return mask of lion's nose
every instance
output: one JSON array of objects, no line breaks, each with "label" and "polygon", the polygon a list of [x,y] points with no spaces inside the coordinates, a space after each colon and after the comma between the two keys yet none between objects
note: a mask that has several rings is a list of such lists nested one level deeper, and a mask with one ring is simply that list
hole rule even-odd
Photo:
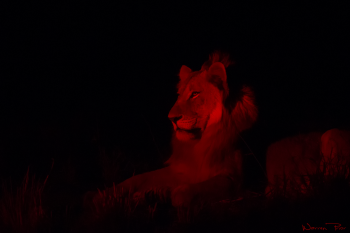
[{"label": "lion's nose", "polygon": [[168,116],[171,121],[176,124],[176,122],[182,118],[182,115],[178,116],[169,116],[171,115]]},{"label": "lion's nose", "polygon": [[172,122],[176,124],[176,122],[182,118],[181,110],[178,103],[176,102],[175,104],[170,111],[168,115],[168,117]]}]

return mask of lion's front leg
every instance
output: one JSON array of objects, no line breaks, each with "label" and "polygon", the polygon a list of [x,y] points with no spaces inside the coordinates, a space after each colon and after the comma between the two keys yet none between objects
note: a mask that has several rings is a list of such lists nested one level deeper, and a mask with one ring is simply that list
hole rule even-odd
[{"label": "lion's front leg", "polygon": [[238,193],[240,189],[240,182],[235,182],[229,177],[225,175],[218,175],[205,181],[199,183],[193,184],[188,184],[179,186],[172,191],[171,195],[172,203],[174,207],[188,207],[190,204],[198,201],[209,202],[217,201],[230,198],[233,195]]},{"label": "lion's front leg", "polygon": [[[119,194],[119,196],[124,196],[124,197],[142,194],[147,191],[152,190],[161,190],[165,191],[170,189],[171,190],[176,187],[180,184],[185,182],[185,179],[182,174],[177,173],[173,171],[169,166],[164,168],[160,169],[154,171],[148,172],[134,176],[122,182],[116,186],[117,191]],[[110,190],[112,188],[107,188]]]},{"label": "lion's front leg", "polygon": [[84,206],[88,207],[93,204],[98,206],[100,202],[101,204],[106,198],[117,197],[139,197],[143,197],[145,193],[150,190],[155,191],[158,196],[159,194],[161,199],[165,198],[167,199],[170,194],[168,194],[168,191],[173,189],[181,184],[186,183],[185,177],[181,174],[175,172],[169,167],[164,168],[160,169],[154,171],[148,172],[131,177],[117,185],[105,189],[105,190],[98,192],[89,192],[85,195],[84,200]]}]

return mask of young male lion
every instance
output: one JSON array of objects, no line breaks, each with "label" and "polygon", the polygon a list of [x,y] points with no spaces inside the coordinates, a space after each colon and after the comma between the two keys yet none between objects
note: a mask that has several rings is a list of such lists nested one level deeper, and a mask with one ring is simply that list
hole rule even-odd
[{"label": "young male lion", "polygon": [[208,61],[204,63],[200,71],[193,71],[185,65],[181,67],[179,75],[180,81],[177,86],[178,90],[178,99],[170,111],[168,116],[173,125],[174,131],[172,141],[172,155],[165,164],[167,167],[131,177],[118,185],[117,189],[122,189],[124,194],[138,194],[142,197],[148,190],[159,190],[164,194],[170,194],[173,206],[188,206],[194,199],[207,201],[223,199],[238,192],[241,186],[242,171],[241,156],[236,144],[239,133],[244,130],[250,128],[257,118],[257,109],[255,105],[253,91],[248,87],[243,87],[240,98],[233,103],[226,103],[229,92],[227,81],[226,69],[231,63],[227,55],[216,52],[210,56]]}]

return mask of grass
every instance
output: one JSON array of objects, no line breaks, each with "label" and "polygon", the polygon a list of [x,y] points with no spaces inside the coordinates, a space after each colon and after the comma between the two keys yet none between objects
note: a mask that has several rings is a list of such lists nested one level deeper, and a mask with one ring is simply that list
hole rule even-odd
[{"label": "grass", "polygon": [[35,180],[35,176],[29,177],[29,167],[23,179],[21,186],[17,187],[16,191],[13,190],[11,180],[9,183],[3,182],[2,187],[3,194],[0,203],[0,207],[2,223],[5,229],[11,229],[16,232],[29,232],[38,230],[47,218],[47,214],[44,210],[42,204],[42,195],[48,176],[43,183]]},{"label": "grass", "polygon": [[[19,184],[14,191],[11,182],[3,182],[0,204],[1,224],[0,232],[200,232],[252,232],[257,231],[268,232],[277,230],[281,232],[294,232],[302,230],[302,225],[325,227],[326,222],[335,222],[347,227],[347,221],[350,217],[348,210],[350,206],[350,188],[349,165],[339,159],[335,161],[323,160],[321,168],[315,174],[299,177],[305,188],[301,189],[297,181],[288,180],[295,195],[289,196],[285,186],[274,189],[270,199],[261,194],[248,191],[244,193],[238,198],[234,198],[214,203],[199,203],[188,208],[173,208],[169,199],[163,199],[158,194],[158,189],[145,194],[145,198],[130,197],[122,197],[114,184],[107,190],[90,193],[98,196],[88,209],[83,209],[83,194],[75,205],[67,203],[56,205],[63,208],[58,210],[41,200],[46,199],[53,193],[45,192],[49,175],[42,183],[36,180],[34,175],[30,176],[28,169],[21,184]],[[101,158],[101,163],[105,169],[105,181],[119,176],[111,166],[116,163],[108,160],[105,154],[99,154],[105,156]],[[285,176],[283,181],[288,182]],[[55,213],[60,216],[55,218]]]},{"label": "grass", "polygon": [[315,162],[316,169],[317,167],[315,174],[297,174],[287,177],[285,173],[282,177],[275,177],[274,185],[270,186],[271,188],[271,192],[270,194],[272,198],[287,198],[292,199],[299,198],[307,196],[317,196],[320,192],[324,192],[327,187],[331,184],[336,183],[342,183],[346,186],[350,186],[350,178],[349,174],[350,168],[350,163],[344,158],[337,155],[332,158],[329,158],[325,156],[322,156],[321,162],[319,167]]}]

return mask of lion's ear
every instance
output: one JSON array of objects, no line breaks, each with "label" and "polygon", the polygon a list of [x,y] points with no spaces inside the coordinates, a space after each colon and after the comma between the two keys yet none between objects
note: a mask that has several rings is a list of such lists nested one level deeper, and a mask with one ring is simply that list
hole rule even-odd
[{"label": "lion's ear", "polygon": [[193,71],[188,67],[184,65],[183,64],[180,70],[180,73],[179,74],[180,80],[184,80],[188,78],[190,73]]},{"label": "lion's ear", "polygon": [[227,77],[225,67],[221,62],[214,62],[209,68],[208,72],[209,78],[217,78],[221,79],[221,81],[225,83],[227,81]]}]

